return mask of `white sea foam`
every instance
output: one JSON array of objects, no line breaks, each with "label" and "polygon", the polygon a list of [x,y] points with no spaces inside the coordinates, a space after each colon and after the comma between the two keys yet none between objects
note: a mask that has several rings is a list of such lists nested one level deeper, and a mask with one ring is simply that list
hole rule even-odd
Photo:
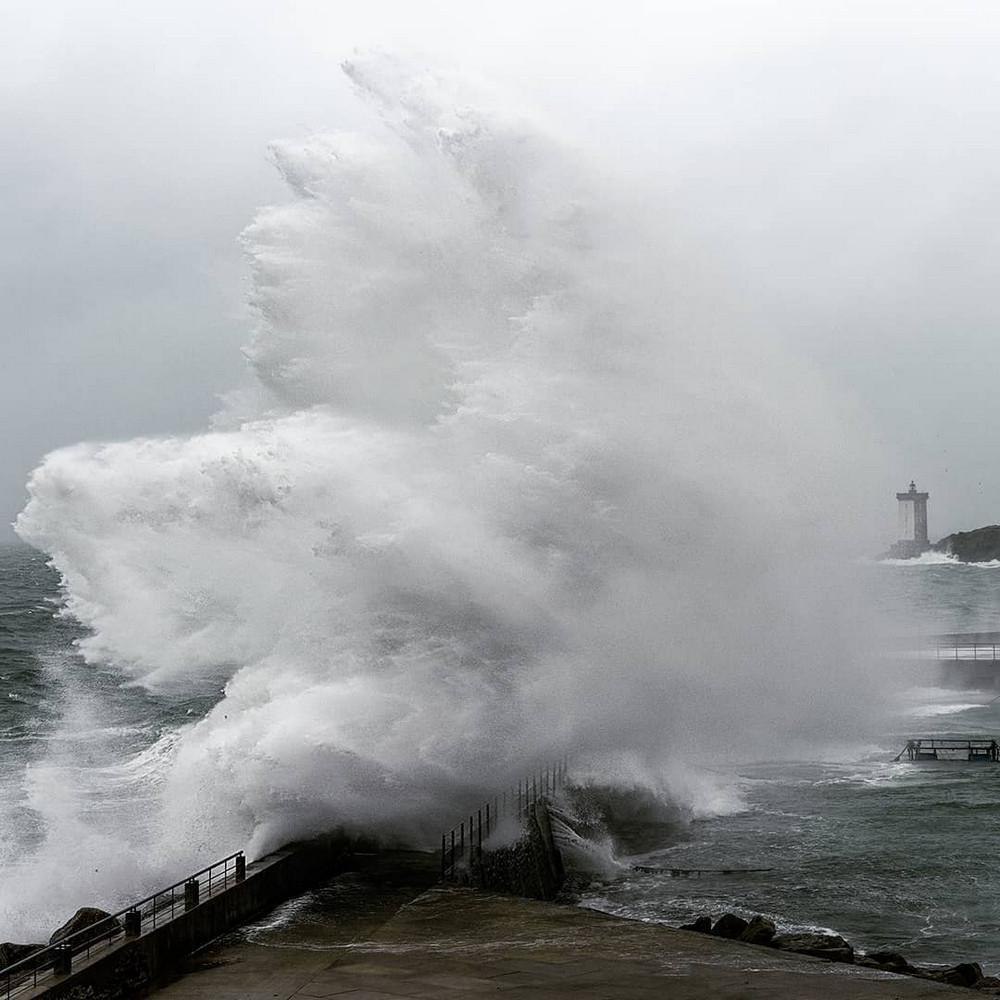
[{"label": "white sea foam", "polygon": [[113,773],[155,787],[154,810],[140,824],[83,810],[65,769],[33,772],[46,839],[0,886],[0,938],[35,925],[65,895],[99,891],[53,857],[101,856],[124,886],[145,858],[176,870],[242,846],[255,856],[287,840],[338,825],[428,841],[475,797],[533,763],[570,755],[585,772],[611,782],[623,773],[707,816],[742,808],[738,792],[679,767],[676,760],[773,751],[786,735],[843,736],[875,709],[874,673],[859,668],[860,612],[836,567],[851,534],[852,486],[864,461],[849,423],[805,364],[743,319],[703,250],[678,246],[665,218],[522,117],[481,107],[461,83],[381,57],[351,62],[346,72],[374,112],[366,134],[317,135],[271,149],[294,200],[262,211],[246,232],[257,322],[247,349],[258,382],[253,392],[233,395],[212,429],[192,437],[78,445],[51,453],[33,476],[18,533],[50,554],[64,581],[68,610],[90,629],[82,654],[151,689],[226,689],[221,703],[158,750]]},{"label": "white sea foam", "polygon": [[949,553],[938,552],[929,550],[915,557],[907,559],[893,559],[889,558],[878,560],[878,565],[889,566],[899,566],[913,568],[929,566],[954,565],[966,565]]},{"label": "white sea foam", "polygon": [[[996,701],[995,696],[990,692],[980,692],[967,689],[949,689],[937,687],[911,688],[904,693],[901,699],[905,705],[904,714],[910,717],[931,717],[956,714],[977,709],[987,708]],[[978,701],[970,701],[971,697],[977,697]]]},{"label": "white sea foam", "polygon": [[932,566],[950,566],[969,567],[983,569],[993,569],[1000,568],[1000,560],[993,560],[981,562],[964,562],[948,552],[927,551],[911,559],[886,559],[878,560],[878,565],[917,568]]},{"label": "white sea foam", "polygon": [[943,704],[927,704],[910,707],[907,714],[911,716],[922,717],[929,717],[958,714],[971,710],[987,707],[985,702],[958,702]]}]

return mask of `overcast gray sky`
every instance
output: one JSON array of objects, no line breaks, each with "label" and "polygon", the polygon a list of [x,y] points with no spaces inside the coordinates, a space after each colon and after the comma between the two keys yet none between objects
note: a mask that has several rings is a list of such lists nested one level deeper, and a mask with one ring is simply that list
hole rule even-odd
[{"label": "overcast gray sky", "polygon": [[872,491],[873,516],[893,532],[893,494],[913,477],[930,493],[931,536],[1000,521],[1000,465],[994,461],[1000,345],[995,272],[998,256],[1000,59],[1000,9],[991,3],[636,2],[597,5],[517,1],[487,8],[457,1],[280,4],[45,0],[0,8],[0,347],[0,536],[25,501],[24,482],[45,451],[72,442],[203,429],[222,394],[248,378],[239,348],[247,333],[247,273],[236,239],[258,206],[286,197],[265,152],[268,140],[357,125],[363,115],[337,65],[358,46],[407,47],[496,79],[573,139],[604,150],[609,166],[636,180],[651,176],[684,209],[686,227],[717,247],[752,320],[771,325],[822,368],[860,414],[887,455],[884,483]]}]

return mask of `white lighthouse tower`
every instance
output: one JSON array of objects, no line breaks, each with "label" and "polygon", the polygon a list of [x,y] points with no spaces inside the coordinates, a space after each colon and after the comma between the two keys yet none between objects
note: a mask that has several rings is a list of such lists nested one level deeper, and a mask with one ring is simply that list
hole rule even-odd
[{"label": "white lighthouse tower", "polygon": [[891,558],[907,559],[916,557],[930,548],[927,526],[927,509],[928,493],[917,491],[914,480],[910,482],[909,491],[896,493],[899,509],[899,540],[892,546],[887,554]]}]

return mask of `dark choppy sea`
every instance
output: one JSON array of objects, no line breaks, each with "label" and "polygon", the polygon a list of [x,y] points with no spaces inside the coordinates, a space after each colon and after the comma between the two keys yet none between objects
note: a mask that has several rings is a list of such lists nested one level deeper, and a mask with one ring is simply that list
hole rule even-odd
[{"label": "dark choppy sea", "polygon": [[[0,545],[0,870],[4,875],[0,892],[0,937],[38,938],[42,931],[59,925],[82,900],[65,896],[67,885],[87,901],[111,904],[146,893],[149,878],[159,879],[157,859],[132,856],[129,834],[157,821],[156,766],[150,755],[165,752],[179,727],[207,710],[214,698],[187,694],[155,695],[138,686],[123,684],[119,672],[85,663],[73,644],[83,633],[74,621],[58,613],[62,603],[57,574],[47,566],[44,555],[24,545]],[[122,830],[121,839],[108,842],[100,831]]]},{"label": "dark choppy sea", "polygon": [[[766,914],[785,930],[824,930],[840,933],[861,949],[891,948],[917,963],[980,962],[990,975],[1000,972],[1000,859],[996,849],[1000,815],[1000,766],[945,762],[918,765],[892,761],[908,737],[923,735],[1000,735],[1000,688],[981,690],[916,685],[900,693],[900,714],[881,738],[842,759],[768,762],[740,766],[721,776],[741,789],[741,805],[727,814],[694,821],[675,842],[629,860],[641,866],[679,869],[758,868],[769,872],[691,877],[636,873],[591,890],[585,905],[629,917],[678,924],[704,913]],[[1000,621],[1000,564],[967,565],[929,562],[864,567],[886,612],[915,634],[996,630]]]},{"label": "dark choppy sea", "polygon": [[[703,912],[765,913],[786,929],[824,928],[841,933],[861,948],[890,947],[916,962],[980,961],[989,971],[1000,972],[1000,859],[995,840],[1000,818],[1000,766],[949,764],[915,766],[891,761],[908,735],[940,733],[1000,734],[1000,692],[914,686],[900,695],[900,716],[881,739],[841,759],[764,762],[737,767],[721,776],[740,790],[739,807],[691,823],[677,840],[630,861],[665,868],[768,868],[769,872],[695,878],[635,873],[592,889],[585,905],[642,919],[679,923]],[[132,768],[173,729],[210,707],[212,696],[152,695],[137,687],[123,686],[119,675],[84,664],[74,649],[79,627],[59,614],[59,582],[39,552],[14,544],[0,550],[0,866],[9,871],[39,846],[58,811],[73,810],[85,831],[87,812],[119,812],[122,824],[155,822],[155,813],[135,801],[133,780],[127,802],[115,800],[116,774],[126,760]],[[996,629],[1000,607],[1000,566],[927,565],[866,567],[863,571],[878,575],[876,590],[897,619],[908,617],[917,632]],[[73,803],[53,801],[52,790],[72,789]],[[17,925],[17,901],[1,917]]]}]

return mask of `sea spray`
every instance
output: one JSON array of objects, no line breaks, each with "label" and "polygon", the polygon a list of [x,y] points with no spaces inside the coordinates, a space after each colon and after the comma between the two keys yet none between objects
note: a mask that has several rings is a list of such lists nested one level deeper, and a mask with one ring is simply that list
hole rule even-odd
[{"label": "sea spray", "polygon": [[[791,740],[844,736],[878,706],[859,662],[863,619],[837,562],[851,549],[853,493],[867,453],[814,373],[744,320],[702,250],[686,255],[663,220],[531,120],[483,106],[459,82],[380,55],[344,67],[374,116],[366,134],[326,134],[274,145],[271,155],[295,197],[260,213],[244,235],[253,273],[254,328],[247,351],[258,385],[232,397],[210,431],[191,437],[80,445],[50,453],[30,481],[30,502],[16,524],[22,538],[49,553],[63,580],[66,610],[89,630],[79,647],[87,663],[154,692],[224,692],[204,717],[151,738],[157,770],[134,769],[135,803],[126,791],[132,748],[121,761],[118,808],[102,803],[99,774],[64,814],[45,815],[43,842],[0,881],[1,937],[38,927],[42,916],[83,901],[112,905],[135,883],[244,847],[255,856],[288,840],[338,826],[426,844],[480,795],[534,764],[566,756],[613,784],[623,764],[666,800],[676,759],[776,752]],[[83,851],[100,841],[121,862],[109,880],[82,880],[63,864],[58,885],[41,877],[55,853],[68,851],[67,830]]]}]

